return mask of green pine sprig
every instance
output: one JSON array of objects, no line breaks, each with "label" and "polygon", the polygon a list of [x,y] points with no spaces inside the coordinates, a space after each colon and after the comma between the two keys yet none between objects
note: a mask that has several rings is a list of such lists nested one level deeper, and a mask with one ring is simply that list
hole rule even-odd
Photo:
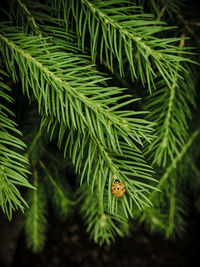
[{"label": "green pine sprig", "polygon": [[19,210],[24,211],[24,208],[28,206],[21,194],[19,190],[20,186],[31,188],[33,191],[34,187],[27,181],[27,175],[29,172],[26,168],[28,161],[21,152],[26,147],[23,141],[20,139],[22,134],[17,128],[16,123],[11,119],[14,115],[10,108],[8,104],[12,103],[14,101],[10,95],[11,88],[6,84],[5,79],[9,76],[0,68],[0,133],[0,206],[2,210],[7,216],[9,220],[11,220],[13,211]]},{"label": "green pine sprig", "polygon": [[180,79],[178,80],[176,75],[174,82],[171,87],[167,87],[161,80],[157,85],[157,90],[151,95],[147,97],[147,101],[145,105],[145,109],[152,111],[145,117],[149,120],[154,121],[157,125],[155,128],[155,135],[157,136],[148,147],[146,151],[153,163],[154,164],[165,167],[170,160],[175,164],[175,159],[184,145],[188,137],[188,119],[191,119],[191,106],[195,106],[195,96],[194,91],[195,83],[194,85],[195,80],[191,78],[191,73],[189,76],[189,68],[187,65],[188,72],[184,80]]},{"label": "green pine sprig", "polygon": [[45,189],[44,184],[39,181],[38,177],[38,173],[36,169],[34,169],[33,172],[33,184],[36,189],[37,187],[37,190],[29,190],[27,198],[28,200],[29,208],[26,213],[25,216],[25,229],[27,245],[35,253],[39,252],[43,249],[46,238],[47,221],[46,216],[46,204],[47,202]]},{"label": "green pine sprig", "polygon": [[[179,37],[157,38],[156,36],[167,30],[173,30],[173,27],[167,27],[164,22],[157,20],[150,14],[145,14],[140,6],[132,4],[125,0],[121,1],[117,0],[105,1],[98,0],[94,1],[85,0],[75,1],[63,1],[62,8],[66,22],[71,21],[71,16],[73,15],[75,22],[77,35],[79,39],[79,46],[84,50],[88,47],[94,63],[99,57],[101,62],[106,61],[106,65],[113,72],[117,63],[119,72],[123,77],[127,71],[124,66],[128,64],[128,69],[133,80],[140,79],[143,86],[148,86],[150,93],[152,88],[156,88],[155,83],[156,78],[161,75],[165,82],[168,86],[175,81],[173,75],[177,75],[177,67],[182,73],[184,69],[181,65],[175,66],[178,61],[192,61],[181,56],[188,52],[177,48],[177,44],[180,39]],[[66,11],[66,7],[71,8],[71,13]],[[89,45],[88,42],[88,36],[87,32],[89,32]]]}]

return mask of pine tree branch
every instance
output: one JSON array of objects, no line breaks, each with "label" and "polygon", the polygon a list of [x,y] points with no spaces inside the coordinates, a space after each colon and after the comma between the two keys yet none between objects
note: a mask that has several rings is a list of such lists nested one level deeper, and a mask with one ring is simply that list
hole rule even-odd
[{"label": "pine tree branch", "polygon": [[[163,165],[165,167],[169,158],[175,165],[174,158],[179,152],[179,149],[183,146],[188,135],[187,132],[187,117],[190,118],[191,116],[189,104],[195,105],[194,102],[194,81],[187,79],[188,74],[185,78],[185,81],[178,78],[178,69],[177,73],[174,77],[174,82],[169,88],[164,86],[161,82],[158,89],[156,93],[149,97],[148,98],[147,106],[146,104],[145,108],[153,111],[146,118],[156,122],[157,124],[155,135],[159,137],[153,140],[153,141],[147,149],[146,153],[149,153],[151,158],[153,158],[153,164]],[[180,47],[184,46],[184,40],[181,40]],[[188,69],[189,74],[189,68],[187,67],[184,69]],[[167,104],[166,99],[169,99]]]},{"label": "pine tree branch", "polygon": [[36,33],[38,35],[41,37],[42,37],[42,35],[39,27],[36,22],[34,18],[31,14],[27,7],[22,0],[17,0],[17,2],[22,9],[28,16],[28,18],[33,26]]},{"label": "pine tree branch", "polygon": [[[161,189],[169,177],[170,173],[174,170],[174,166],[181,160],[186,153],[187,151],[190,147],[195,139],[200,133],[200,128],[193,132],[193,133],[186,144],[182,147],[182,149],[179,153],[174,160],[175,165],[172,163],[168,166],[165,172],[162,176],[157,186],[155,187],[159,190],[161,190]],[[158,191],[153,190],[150,196],[150,200],[153,201],[154,198]]]},{"label": "pine tree branch", "polygon": [[[6,44],[11,49],[11,53],[16,53],[19,57],[16,58],[20,68],[21,78],[24,79],[24,68],[21,64],[26,64],[32,75],[28,81],[23,81],[24,87],[29,84],[32,86],[34,95],[39,102],[39,110],[43,104],[47,115],[52,113],[60,120],[62,120],[67,123],[69,127],[79,128],[80,131],[84,132],[85,125],[94,135],[100,138],[101,142],[106,141],[101,138],[104,135],[103,130],[107,136],[109,136],[108,140],[117,140],[118,136],[126,136],[125,140],[131,144],[129,136],[141,144],[140,138],[148,138],[148,132],[151,128],[151,124],[141,120],[136,121],[136,120],[128,117],[126,111],[117,116],[118,112],[116,109],[135,101],[135,99],[129,100],[115,106],[115,108],[111,107],[106,107],[104,98],[104,104],[102,104],[103,100],[100,97],[97,90],[93,92],[94,96],[90,98],[83,94],[78,88],[75,88],[69,84],[74,82],[70,76],[71,83],[67,82],[64,77],[61,78],[58,74],[52,71],[35,57],[22,49],[17,45],[1,34],[0,37]],[[111,136],[111,133],[107,131],[111,122],[115,128]],[[47,89],[50,85],[52,83],[55,92],[50,93]],[[71,115],[71,122],[69,118],[66,114],[65,110],[69,108]],[[93,125],[94,121],[91,124],[91,116],[96,116],[96,125]],[[93,85],[88,80],[87,89],[93,89]],[[29,37],[34,40],[41,49],[41,44],[37,39]],[[59,110],[57,109],[55,101],[59,101],[61,106]],[[109,143],[115,150],[116,148],[115,144],[118,141]],[[52,99],[52,103],[46,100],[54,97],[58,100]],[[116,91],[112,90],[113,91],[108,93],[109,96]],[[43,54],[43,62],[46,62],[45,56]],[[109,97],[109,102],[112,103],[116,99],[111,100]],[[41,75],[41,79],[39,81],[37,75]],[[144,122],[147,126],[139,125]],[[34,72],[31,70],[30,66],[33,66]],[[99,90],[106,90],[98,86]],[[123,98],[127,96],[122,96],[117,99]],[[56,61],[56,58],[53,54],[52,56]],[[80,85],[83,91],[83,84]],[[86,116],[83,114],[85,109]],[[49,62],[49,53],[47,56]],[[77,80],[75,80],[75,84],[77,85]],[[67,54],[63,54],[63,56],[67,56]],[[77,67],[74,71],[78,71]],[[40,91],[36,88],[40,87]],[[100,81],[97,79],[96,83]],[[76,117],[77,122],[74,121]],[[25,87],[24,90],[28,90]]]},{"label": "pine tree branch", "polygon": [[[40,242],[39,240],[39,236],[38,229],[39,229],[38,224],[38,220],[39,214],[38,207],[39,203],[38,198],[38,193],[39,192],[35,191],[33,193],[33,234],[33,238],[34,250],[37,250],[38,247]],[[34,170],[33,173],[34,178],[34,182],[33,183],[35,188],[38,188],[38,176],[36,170]]]},{"label": "pine tree branch", "polygon": [[[124,76],[124,62],[128,61],[131,76],[133,80],[140,78],[143,85],[147,83],[151,93],[152,87],[155,87],[154,80],[157,76],[159,72],[165,82],[169,87],[173,80],[173,75],[177,73],[176,66],[174,69],[174,63],[180,61],[186,61],[189,59],[183,58],[179,55],[186,52],[179,50],[173,43],[177,42],[180,38],[157,39],[154,35],[155,34],[171,28],[162,26],[163,22],[154,20],[151,15],[137,12],[141,9],[134,5],[127,5],[126,0],[123,7],[123,1],[110,1],[105,4],[103,1],[98,1],[80,0],[81,8],[79,8],[79,0],[75,3],[69,0],[68,4],[70,7],[76,23],[77,34],[80,40],[80,44],[84,51],[84,45],[88,42],[86,31],[89,31],[90,35],[90,43],[91,53],[94,63],[97,56],[97,51],[99,52],[101,62],[103,62],[103,55],[105,55],[107,64],[112,71],[116,60],[118,61],[119,69],[121,75]],[[183,71],[181,64],[178,69]],[[68,16],[66,20],[70,20]]]},{"label": "pine tree branch", "polygon": [[1,100],[0,107],[0,206],[10,221],[12,217],[12,212],[19,209],[24,212],[24,207],[28,206],[26,202],[21,195],[18,189],[18,186],[22,186],[30,188],[34,188],[27,180],[27,174],[29,173],[25,167],[28,163],[27,159],[18,151],[25,149],[25,144],[20,140],[18,136],[21,136],[21,132],[17,128],[16,123],[12,121],[9,117],[14,115],[9,108],[1,103],[6,103],[13,102],[13,99],[8,94],[11,90],[6,84],[3,77],[8,76],[1,68],[0,71],[0,102]]},{"label": "pine tree branch", "polygon": [[170,126],[170,121],[172,114],[173,102],[175,95],[175,90],[177,79],[177,77],[175,77],[175,80],[172,86],[171,85],[170,96],[168,106],[168,108],[166,116],[164,123],[165,132],[163,138],[162,143],[161,141],[161,146],[164,148],[168,147],[167,146],[169,136]]},{"label": "pine tree branch", "polygon": [[[36,22],[35,18],[34,18],[29,10],[22,0],[17,0],[18,5],[19,5],[27,16],[31,26],[36,35],[37,35],[42,39],[43,39],[44,47],[48,46],[47,45],[46,41],[45,39],[44,41],[42,32],[40,28]],[[51,52],[47,49],[46,50],[45,52],[47,53],[47,54]]]},{"label": "pine tree branch", "polygon": [[175,219],[176,203],[176,199],[175,192],[176,194],[175,185],[175,180],[173,179],[172,181],[170,197],[170,203],[169,216],[168,227],[166,233],[167,238],[169,238],[169,237],[173,232],[175,225]]},{"label": "pine tree branch", "polygon": [[49,120],[48,129],[50,136],[55,136],[56,131],[56,127],[58,127],[58,142],[59,148],[64,147],[64,155],[66,155],[66,151],[68,151],[68,155],[70,156],[75,167],[76,172],[81,175],[80,180],[81,185],[86,180],[92,191],[94,189],[96,182],[96,176],[98,176],[98,182],[100,185],[99,189],[102,201],[106,191],[108,199],[108,208],[112,213],[117,212],[117,203],[111,193],[111,185],[114,179],[119,179],[127,188],[127,197],[125,196],[122,201],[124,212],[127,217],[132,216],[133,208],[133,201],[141,209],[152,204],[151,203],[146,196],[152,188],[156,188],[151,183],[156,181],[151,175],[153,171],[145,162],[140,152],[137,148],[131,148],[121,141],[119,143],[121,149],[120,153],[115,152],[110,150],[102,144],[98,138],[94,138],[90,133],[85,131],[84,135],[72,129],[69,131],[65,125],[53,120]]},{"label": "pine tree branch", "polygon": [[[134,193],[132,193],[132,196],[135,200],[137,204],[138,202],[138,205],[142,206],[146,203],[142,200],[142,198],[146,199],[148,203],[148,199],[146,197],[145,198],[143,192],[142,194],[142,185],[143,187],[144,183],[139,184],[139,182],[137,182],[135,186],[139,187],[140,189],[141,187],[141,189],[137,190],[134,190]],[[127,200],[125,201],[126,205],[124,205],[124,208],[128,208],[130,215],[131,213],[131,209],[127,203],[128,203]],[[109,110],[113,112],[117,107],[111,107]],[[126,124],[126,128],[127,126],[129,129],[129,125],[127,123],[129,121],[125,120],[124,121]],[[108,155],[106,151],[107,160],[108,159],[110,160],[107,155]],[[135,119],[132,121],[137,122],[137,118],[135,121]],[[90,173],[88,170],[88,177]],[[120,108],[122,105],[123,104],[120,104]],[[110,124],[109,127],[111,130]],[[136,126],[135,122],[134,125]],[[75,159],[74,155],[73,158]],[[119,146],[118,146],[119,148],[121,147]],[[113,163],[112,166],[114,166]],[[104,188],[100,189],[103,190],[103,189]],[[111,135],[113,135],[112,133]],[[140,198],[139,196],[140,194]]]},{"label": "pine tree branch", "polygon": [[180,185],[177,178],[176,171],[174,171],[170,176],[167,183],[165,183],[165,187],[162,188],[162,193],[153,198],[153,202],[154,206],[150,208],[147,208],[139,212],[136,211],[136,215],[139,219],[140,223],[146,223],[147,229],[153,233],[161,231],[167,238],[169,238],[176,234],[182,235],[185,224],[184,220],[187,214],[187,206],[185,205],[185,201],[183,197],[178,189],[178,184]]},{"label": "pine tree branch", "polygon": [[62,215],[66,215],[68,213],[69,207],[70,205],[74,205],[77,203],[74,201],[70,201],[72,200],[68,199],[64,191],[64,188],[60,188],[62,187],[57,183],[48,170],[44,163],[40,160],[39,163],[42,168],[44,171],[46,175],[46,176],[50,182],[52,186],[56,192],[56,203],[59,208],[60,208],[61,212]]},{"label": "pine tree branch", "polygon": [[127,221],[123,213],[123,210],[118,209],[118,213],[113,215],[108,212],[106,208],[108,200],[105,195],[103,203],[100,196],[100,192],[98,193],[98,186],[93,189],[93,193],[91,193],[90,188],[83,187],[82,194],[84,197],[84,201],[81,210],[84,216],[86,222],[88,226],[86,230],[90,232],[90,235],[94,240],[97,243],[101,245],[105,243],[109,245],[111,241],[114,241],[115,235],[124,236],[124,231],[120,228],[120,224],[122,225],[126,225]]},{"label": "pine tree branch", "polygon": [[38,130],[38,131],[30,145],[27,152],[25,154],[26,157],[29,158],[31,154],[34,150],[36,146],[38,141],[41,137],[43,133],[43,130],[42,129]]},{"label": "pine tree branch", "polygon": [[47,221],[45,217],[46,213],[46,194],[43,184],[38,182],[38,175],[37,171],[34,166],[33,173],[33,184],[37,190],[32,190],[28,192],[28,201],[30,208],[27,210],[25,220],[25,230],[26,234],[27,246],[32,249],[33,252],[38,252],[42,250],[45,242],[46,237],[45,233],[46,229]]},{"label": "pine tree branch", "polygon": [[195,174],[198,178],[198,184],[200,184],[200,171],[194,163],[193,161],[191,164],[191,168],[194,172]]}]

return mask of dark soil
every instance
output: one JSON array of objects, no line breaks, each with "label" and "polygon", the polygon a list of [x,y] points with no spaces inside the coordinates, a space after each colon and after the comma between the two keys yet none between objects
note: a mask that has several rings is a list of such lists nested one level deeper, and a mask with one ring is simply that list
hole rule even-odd
[{"label": "dark soil", "polygon": [[[0,237],[1,245],[0,251],[5,253],[0,253],[0,267],[8,266],[13,267],[71,267],[75,266],[87,267],[91,266],[98,267],[109,267],[107,266],[122,267],[130,266],[137,267],[187,267],[200,266],[199,254],[200,242],[200,216],[194,212],[188,221],[189,225],[181,238],[178,238],[174,241],[166,241],[162,236],[157,234],[151,235],[141,228],[134,229],[130,237],[117,239],[115,243],[110,246],[104,246],[100,247],[92,242],[85,231],[85,227],[80,216],[71,216],[64,222],[59,221],[54,213],[51,215],[47,236],[48,236],[44,250],[38,254],[32,254],[26,247],[23,231],[16,239],[16,232],[13,228],[19,229],[16,223],[8,224],[4,227]],[[4,235],[4,241],[6,245],[6,234],[10,244],[7,251],[3,250],[4,246],[2,238]],[[6,257],[12,257],[8,259],[6,265]]]}]

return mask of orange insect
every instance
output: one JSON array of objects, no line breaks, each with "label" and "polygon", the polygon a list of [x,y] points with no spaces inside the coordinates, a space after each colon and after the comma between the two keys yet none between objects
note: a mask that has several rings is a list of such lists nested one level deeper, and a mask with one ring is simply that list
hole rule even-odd
[{"label": "orange insect", "polygon": [[125,190],[125,186],[124,184],[120,184],[122,183],[117,179],[115,179],[112,183],[112,194],[117,198],[123,197],[125,193],[126,189]]}]

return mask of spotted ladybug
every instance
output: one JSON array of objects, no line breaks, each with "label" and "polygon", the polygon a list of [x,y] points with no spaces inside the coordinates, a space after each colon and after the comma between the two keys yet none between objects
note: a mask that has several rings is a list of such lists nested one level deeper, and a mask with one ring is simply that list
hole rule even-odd
[{"label": "spotted ladybug", "polygon": [[117,198],[123,197],[125,193],[126,189],[125,190],[125,185],[121,184],[119,180],[117,179],[115,179],[112,183],[112,194]]}]

